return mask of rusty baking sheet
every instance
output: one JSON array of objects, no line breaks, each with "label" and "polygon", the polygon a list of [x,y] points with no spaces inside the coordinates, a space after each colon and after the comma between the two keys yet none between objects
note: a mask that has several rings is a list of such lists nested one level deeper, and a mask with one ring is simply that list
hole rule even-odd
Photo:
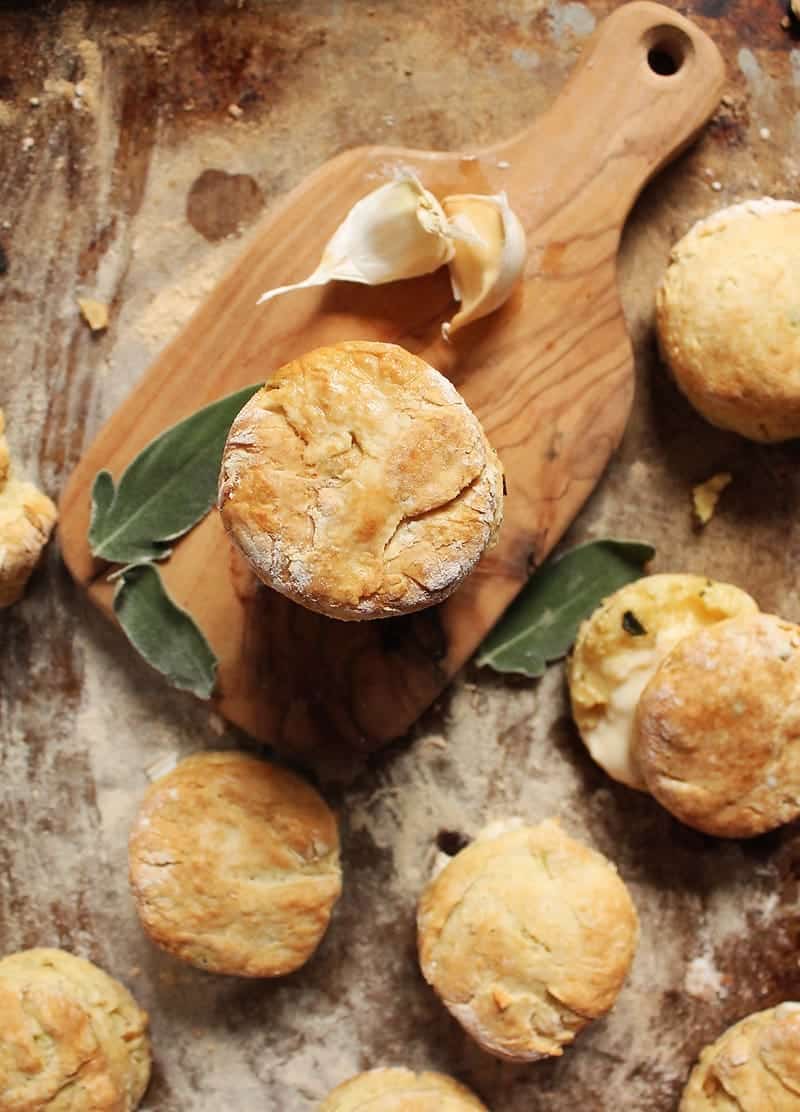
[{"label": "rusty baking sheet", "polygon": [[[352,785],[327,791],[342,818],[346,890],[322,949],[303,971],[276,983],[249,983],[203,975],[154,951],[139,930],[126,884],[125,847],[128,827],[155,760],[207,746],[248,744],[202,705],[165,687],[78,597],[52,548],[25,601],[2,615],[0,714],[0,943],[3,951],[40,944],[65,946],[97,961],[127,982],[152,1015],[156,1072],[143,1108],[155,1112],[216,1112],[219,1108],[308,1112],[330,1087],[358,1069],[390,1063],[442,1069],[471,1084],[495,1112],[564,1112],[576,1108],[670,1111],[700,1046],[746,1012],[800,995],[800,838],[794,826],[747,843],[715,841],[683,828],[650,801],[609,781],[586,757],[568,717],[560,666],[537,684],[468,671],[404,743],[374,761]],[[12,0],[0,6],[0,397],[18,457],[54,497],[86,444],[237,253],[263,208],[339,149],[367,141],[446,149],[476,146],[513,133],[550,102],[595,22],[616,5],[535,0],[349,3],[194,0],[190,3],[67,0],[32,5]],[[762,194],[799,198],[800,190],[800,41],[781,25],[782,6],[760,0],[707,0],[676,6],[716,37],[730,69],[725,101],[700,142],[646,191],[628,224],[622,257],[621,290],[637,353],[637,401],[622,448],[569,539],[612,533],[640,537],[657,545],[657,570],[692,570],[737,582],[768,608],[800,620],[794,584],[800,551],[797,444],[765,449],[710,428],[688,409],[657,362],[651,332],[653,292],[673,242],[693,220],[728,202]],[[631,979],[610,1018],[593,1025],[558,1062],[518,1067],[494,1061],[471,1044],[422,982],[414,957],[414,904],[434,853],[493,818],[519,814],[534,820],[557,812],[567,827],[616,861],[641,911],[642,941]],[[691,522],[691,485],[723,469],[735,476],[709,526],[697,533]],[[93,296],[111,306],[108,331],[93,337],[77,312],[77,296]]]}]

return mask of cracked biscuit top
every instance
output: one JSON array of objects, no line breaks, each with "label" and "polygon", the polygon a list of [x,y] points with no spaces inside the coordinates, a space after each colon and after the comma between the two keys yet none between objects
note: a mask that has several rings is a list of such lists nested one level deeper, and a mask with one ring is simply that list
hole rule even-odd
[{"label": "cracked biscuit top", "polygon": [[132,1112],[140,1103],[149,1081],[151,1063],[147,1016],[122,984],[93,964],[70,953],[56,949],[38,948],[9,954],[0,961],[0,1110],[11,1112]]},{"label": "cracked biscuit top", "polygon": [[800,1107],[800,1003],[786,1002],[774,1008],[749,1015],[725,1031],[716,1042],[705,1048],[692,1072],[682,1097],[679,1112],[796,1112]]},{"label": "cracked biscuit top", "polygon": [[458,586],[494,539],[502,517],[502,469],[479,423],[451,383],[421,359],[395,345],[372,342],[347,342],[315,350],[277,370],[241,411],[232,425],[222,462],[218,505],[226,528],[263,582],[308,608],[342,619],[368,619],[414,611],[442,600]]},{"label": "cracked biscuit top", "polygon": [[247,977],[277,977],[297,969],[309,959],[323,937],[341,889],[338,830],[335,817],[319,794],[301,778],[281,767],[235,751],[201,752],[185,759],[149,787],[132,828],[129,843],[129,876],[141,923],[152,941],[178,958],[207,971]]},{"label": "cracked biscuit top", "polygon": [[651,794],[679,820],[707,834],[720,837],[754,837],[800,816],[800,627],[774,615],[758,613],[729,618],[680,640],[665,658],[641,694],[636,711],[634,752],[639,767]]},{"label": "cracked biscuit top", "polygon": [[430,1071],[417,1073],[405,1068],[375,1068],[347,1080],[330,1093],[319,1107],[319,1112],[487,1112],[485,1105],[471,1092],[448,1076]]},{"label": "cracked biscuit top", "polygon": [[508,1060],[529,1061],[562,1054],[562,1050],[589,1021],[606,1013],[614,1003],[631,964],[638,940],[638,918],[628,891],[613,865],[597,852],[570,838],[553,819],[531,826],[494,836],[484,835],[456,855],[423,892],[418,909],[418,944],[422,974],[466,1031],[488,1052]]}]

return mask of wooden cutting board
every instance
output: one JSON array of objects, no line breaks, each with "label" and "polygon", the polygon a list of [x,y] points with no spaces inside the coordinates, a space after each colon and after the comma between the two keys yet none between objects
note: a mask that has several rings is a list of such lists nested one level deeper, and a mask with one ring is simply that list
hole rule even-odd
[{"label": "wooden cutting board", "polygon": [[[220,659],[217,708],[253,736],[332,774],[404,733],[459,669],[563,533],[593,488],[622,436],[633,397],[633,360],[616,286],[616,258],[623,222],[645,182],[692,140],[717,106],[724,79],[723,62],[712,41],[692,23],[657,3],[625,4],[600,24],[555,105],[519,135],[495,146],[471,153],[438,153],[376,147],[353,149],[328,162],[284,199],[263,221],[247,249],[101,432],[76,468],[61,499],[60,542],[69,570],[110,617],[113,589],[87,545],[91,486],[98,469],[109,468],[115,478],[154,435],[218,397],[268,377],[274,368],[316,346],[351,338],[398,342],[450,376],[481,420],[507,471],[508,495],[500,541],[461,588],[441,606],[406,618],[346,624],[306,611],[260,585],[233,553],[215,512],[182,541],[161,571],[172,595],[194,615]],[[444,342],[439,327],[454,311],[446,269],[428,277],[374,288],[345,284],[297,292],[256,308],[261,291],[303,278],[315,268],[325,243],[354,202],[401,169],[411,169],[437,194],[505,191],[527,230],[529,255],[524,280],[503,309]]]}]

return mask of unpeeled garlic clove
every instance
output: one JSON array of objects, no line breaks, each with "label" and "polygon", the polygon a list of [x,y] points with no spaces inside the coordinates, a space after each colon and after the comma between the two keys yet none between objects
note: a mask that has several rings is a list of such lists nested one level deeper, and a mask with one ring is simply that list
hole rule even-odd
[{"label": "unpeeled garlic clove", "polygon": [[459,311],[450,322],[442,325],[442,333],[447,340],[453,332],[499,308],[509,297],[524,269],[526,254],[526,234],[519,219],[510,207],[506,194],[495,195],[464,194],[443,198],[442,206],[453,230],[461,233],[454,245],[454,256],[449,264],[453,296],[462,303]]},{"label": "unpeeled garlic clove", "polygon": [[433,272],[453,257],[454,247],[447,230],[447,219],[440,203],[414,176],[409,175],[379,187],[357,202],[327,244],[320,262],[314,273],[303,281],[267,291],[258,299],[260,304],[288,291],[321,285],[337,280],[377,285]]}]

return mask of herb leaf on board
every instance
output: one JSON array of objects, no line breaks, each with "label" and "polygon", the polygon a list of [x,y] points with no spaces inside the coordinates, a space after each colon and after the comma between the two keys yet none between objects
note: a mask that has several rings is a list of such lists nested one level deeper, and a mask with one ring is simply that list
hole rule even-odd
[{"label": "herb leaf on board", "polygon": [[642,576],[644,565],[655,555],[655,549],[648,543],[601,538],[578,546],[544,565],[534,575],[483,642],[477,653],[476,663],[502,673],[515,673],[535,678],[543,675],[548,663],[564,656],[574,641],[580,622],[592,612],[603,599],[624,585]]},{"label": "herb leaf on board", "polygon": [[165,589],[158,569],[149,562],[122,568],[113,602],[114,611],[127,637],[146,662],[166,677],[173,687],[189,691],[203,699],[209,699],[216,682],[217,659],[203,634],[190,615],[175,603]]},{"label": "herb leaf on board", "polygon": [[227,396],[203,408],[166,430],[147,445],[125,469],[115,490],[113,479],[107,471],[98,472],[92,491],[92,513],[88,543],[93,554],[108,561],[125,564],[163,558],[170,554],[166,543],[182,535],[208,513],[215,501],[222,454],[229,429],[237,413],[260,386],[254,385]]}]

